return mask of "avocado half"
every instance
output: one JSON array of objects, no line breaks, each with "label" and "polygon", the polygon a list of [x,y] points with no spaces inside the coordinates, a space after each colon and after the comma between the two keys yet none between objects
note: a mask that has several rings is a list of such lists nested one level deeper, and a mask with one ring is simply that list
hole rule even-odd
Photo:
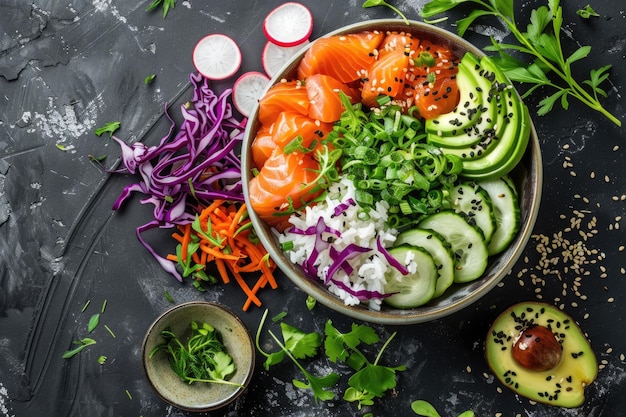
[{"label": "avocado half", "polygon": [[513,305],[497,317],[490,329],[486,339],[485,348],[486,359],[491,370],[502,383],[520,395],[535,401],[551,405],[568,408],[574,408],[584,404],[584,388],[595,380],[598,370],[597,360],[589,342],[580,328],[573,319],[560,309],[546,303],[530,301]]}]

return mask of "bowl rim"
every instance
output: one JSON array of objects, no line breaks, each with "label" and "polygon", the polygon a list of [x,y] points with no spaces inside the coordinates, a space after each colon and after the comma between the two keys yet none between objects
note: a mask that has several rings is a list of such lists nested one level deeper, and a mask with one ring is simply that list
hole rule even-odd
[{"label": "bowl rim", "polygon": [[[242,184],[244,197],[252,223],[259,238],[282,273],[288,277],[296,286],[325,306],[349,317],[373,323],[392,325],[406,325],[427,322],[447,316],[469,306],[485,295],[499,283],[509,272],[520,257],[530,238],[538,215],[543,183],[543,170],[540,146],[536,130],[531,118],[530,123],[530,139],[523,160],[518,165],[517,172],[525,168],[527,172],[518,173],[525,192],[531,193],[530,197],[531,205],[522,212],[521,226],[515,239],[505,251],[497,255],[499,272],[488,276],[487,271],[477,280],[463,284],[455,284],[458,288],[452,301],[444,305],[430,302],[423,306],[405,310],[382,308],[379,312],[362,305],[352,306],[345,305],[342,300],[329,292],[321,282],[303,276],[301,270],[289,261],[282,251],[276,249],[275,237],[270,227],[265,224],[251,207],[249,198],[248,183],[252,174],[252,158],[249,146],[259,125],[258,118],[259,105],[257,102],[249,118],[242,146]],[[418,21],[410,20],[408,24],[403,19],[375,19],[349,24],[325,34],[319,38],[358,32],[366,30],[392,30],[412,32],[428,32],[430,37],[445,39],[459,51],[469,51],[480,57],[487,55],[483,51],[463,38],[447,30]],[[295,68],[308,49],[315,43],[314,39],[290,59],[270,81],[263,94]],[[530,181],[524,178],[529,171],[533,175]],[[493,260],[487,270],[493,269]],[[444,294],[441,299],[447,298]]]},{"label": "bowl rim", "polygon": [[[236,400],[247,388],[253,376],[256,362],[256,349],[250,332],[240,317],[225,305],[216,302],[198,300],[184,302],[171,307],[159,314],[149,326],[142,341],[141,350],[141,359],[143,372],[145,377],[153,391],[165,402],[182,410],[194,412],[210,412],[224,407]],[[148,357],[149,353],[147,347],[150,337],[160,323],[174,312],[190,307],[205,307],[211,309],[227,316],[231,318],[241,331],[241,334],[246,336],[242,342],[247,341],[250,347],[251,355],[248,365],[245,370],[245,376],[241,383],[242,387],[238,387],[231,392],[228,396],[215,402],[196,406],[191,406],[179,403],[161,392],[153,380],[147,366]],[[219,328],[219,324],[210,323],[217,328]]]}]

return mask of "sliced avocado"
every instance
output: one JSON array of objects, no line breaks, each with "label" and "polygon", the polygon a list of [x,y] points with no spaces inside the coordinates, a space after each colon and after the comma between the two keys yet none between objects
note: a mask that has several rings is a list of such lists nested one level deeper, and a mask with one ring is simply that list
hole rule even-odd
[{"label": "sliced avocado", "polygon": [[496,106],[486,106],[485,96],[493,86],[491,81],[477,73],[474,67],[480,65],[476,55],[466,55],[458,69],[456,79],[460,94],[458,106],[449,113],[443,114],[434,119],[426,121],[425,127],[431,144],[448,148],[467,148],[480,142],[482,137],[479,133],[489,128],[496,113]]},{"label": "sliced avocado", "polygon": [[574,320],[563,311],[551,305],[540,302],[524,302],[512,306],[497,317],[487,335],[485,347],[486,360],[491,369],[500,381],[518,394],[535,401],[561,407],[572,408],[580,406],[584,401],[584,388],[595,380],[598,370],[597,360],[589,342]]},{"label": "sliced avocado", "polygon": [[510,172],[523,156],[530,137],[531,123],[528,110],[504,73],[489,57],[485,56],[479,59],[471,53],[466,53],[458,66],[457,82],[460,93],[459,105],[451,112],[426,121],[427,141],[441,148],[442,152],[458,156],[463,162],[463,175],[470,178],[483,179],[495,178]]}]

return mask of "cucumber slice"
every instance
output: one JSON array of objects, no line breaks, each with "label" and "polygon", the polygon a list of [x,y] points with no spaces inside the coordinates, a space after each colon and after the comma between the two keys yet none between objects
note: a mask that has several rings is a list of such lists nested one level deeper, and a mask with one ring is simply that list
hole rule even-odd
[{"label": "cucumber slice", "polygon": [[488,193],[474,182],[465,182],[456,186],[450,190],[450,198],[452,203],[452,207],[457,211],[464,213],[469,221],[479,227],[484,236],[485,243],[489,244],[496,229],[496,220],[490,197]]},{"label": "cucumber slice", "polygon": [[507,177],[495,179],[478,181],[478,185],[488,193],[491,200],[496,222],[496,229],[488,246],[489,255],[494,255],[501,252],[507,248],[510,244],[519,230],[521,222],[520,208],[516,190],[510,186],[510,182]]},{"label": "cucumber slice", "polygon": [[389,249],[389,254],[395,258],[410,270],[409,274],[404,275],[395,268],[388,268],[385,274],[386,282],[384,289],[385,293],[392,293],[393,295],[385,298],[385,302],[393,307],[402,309],[413,308],[420,306],[431,300],[435,291],[438,273],[437,268],[433,259],[424,249],[408,245],[403,245]]},{"label": "cucumber slice", "polygon": [[464,216],[451,210],[447,210],[429,216],[422,220],[417,226],[421,228],[434,230],[443,236],[450,244],[454,253],[455,257],[454,263],[455,267],[455,272],[454,281],[458,283],[468,282],[477,279],[483,274],[487,267],[488,261],[488,251],[481,232],[474,226],[467,222]]},{"label": "cucumber slice", "polygon": [[422,229],[411,229],[399,234],[394,245],[399,246],[405,244],[423,248],[430,254],[435,262],[438,272],[438,276],[435,291],[432,298],[440,297],[445,291],[454,282],[454,255],[448,242],[438,233],[432,230]]}]

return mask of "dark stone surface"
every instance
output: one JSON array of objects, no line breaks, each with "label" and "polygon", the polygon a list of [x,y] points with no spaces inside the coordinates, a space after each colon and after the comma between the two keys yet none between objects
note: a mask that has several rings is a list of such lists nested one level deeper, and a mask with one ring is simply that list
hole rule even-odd
[{"label": "dark stone surface", "polygon": [[[147,385],[140,363],[141,342],[148,325],[170,305],[163,294],[167,290],[177,302],[201,299],[221,302],[239,311],[244,299],[233,286],[222,286],[203,294],[165,274],[135,238],[135,228],[150,219],[151,211],[135,198],[118,213],[110,207],[130,177],[106,174],[89,160],[88,155],[108,155],[106,164],[114,164],[120,148],[105,135],[98,137],[92,132],[108,121],[121,121],[120,138],[156,143],[168,128],[162,112],[166,103],[173,103],[172,114],[190,97],[191,50],[205,33],[227,33],[238,42],[245,57],[240,71],[261,70],[262,20],[281,1],[210,0],[180,0],[167,17],[145,11],[150,1],[93,0],[51,1],[0,0],[0,416],[179,416],[187,414],[162,403]],[[413,399],[428,399],[447,417],[471,408],[479,416],[614,416],[623,415],[626,342],[623,334],[626,295],[623,222],[625,194],[623,129],[571,99],[568,112],[557,108],[547,116],[537,117],[534,108],[545,93],[539,90],[528,99],[543,150],[545,181],[540,215],[525,254],[502,284],[473,306],[444,319],[413,326],[374,326],[383,339],[398,331],[384,358],[384,363],[409,366],[399,377],[396,391],[365,410],[340,400],[316,404],[309,392],[292,387],[292,378],[302,378],[290,362],[264,372],[259,358],[251,387],[242,398],[214,416],[340,416],[359,415],[410,416]],[[555,409],[520,398],[494,380],[482,355],[484,335],[495,316],[514,302],[537,298],[561,306],[577,320],[590,338],[601,365],[597,381],[587,389],[588,399],[580,409]],[[593,46],[590,58],[573,66],[580,79],[593,67],[613,64],[604,106],[624,122],[623,94],[626,35],[626,12],[622,1],[610,0],[591,4],[601,16],[585,21],[574,13],[587,3],[564,2],[564,47],[571,52],[582,43]],[[284,278],[279,290],[262,294],[271,316],[287,310],[289,323],[308,331],[321,330],[327,317],[339,328],[347,330],[353,321],[318,305],[312,312],[305,309],[305,295]],[[305,0],[315,19],[313,37],[359,20],[394,16],[385,8],[362,9],[359,1]],[[101,325],[90,335],[98,342],[69,361],[60,358],[75,340],[85,337],[88,317],[99,310],[106,299],[107,307],[100,320],[114,332],[115,338]],[[484,26],[465,36],[480,47],[488,44],[487,33],[509,43],[511,37],[499,27]],[[538,249],[541,235],[556,246],[548,257],[560,260],[548,269],[536,268],[543,258]],[[424,2],[400,1],[393,2],[411,18],[419,20],[418,13]],[[514,2],[522,23],[542,1]],[[578,270],[560,252],[579,248],[586,261]],[[252,333],[256,332],[262,309],[240,314]],[[325,372],[333,366],[320,360],[309,364],[314,371]],[[151,237],[167,251],[169,242],[157,233]],[[152,85],[144,85],[144,78],[153,72],[158,76]],[[452,30],[459,12],[441,26]],[[571,219],[580,219],[579,225],[568,232]],[[101,366],[96,360],[101,354],[109,359]],[[213,86],[223,90],[232,79]]]}]

